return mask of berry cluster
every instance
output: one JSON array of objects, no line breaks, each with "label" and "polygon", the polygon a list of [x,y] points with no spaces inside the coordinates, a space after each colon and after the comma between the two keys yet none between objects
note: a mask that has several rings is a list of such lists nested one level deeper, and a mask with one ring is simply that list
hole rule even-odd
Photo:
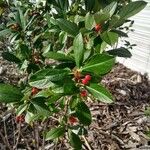
[{"label": "berry cluster", "polygon": [[96,32],[98,32],[102,30],[102,26],[100,24],[96,24],[95,29]]},{"label": "berry cluster", "polygon": [[[85,85],[89,84],[90,79],[91,81],[91,76],[90,75],[86,75],[82,80],[82,84]],[[86,90],[82,90],[80,93],[80,96],[83,97],[87,97],[87,91]]]},{"label": "berry cluster", "polygon": [[24,115],[20,115],[16,117],[16,122],[19,123],[20,122],[21,123],[25,122],[25,118]]},{"label": "berry cluster", "polygon": [[87,85],[91,79],[91,76],[90,75],[86,75],[84,79],[82,79],[82,84]]},{"label": "berry cluster", "polygon": [[35,87],[33,87],[31,93],[31,95],[35,95],[41,90]]},{"label": "berry cluster", "polygon": [[70,124],[73,125],[76,123],[78,123],[78,119],[76,117],[72,116],[70,116],[68,121],[69,121]]},{"label": "berry cluster", "polygon": [[87,91],[85,90],[83,90],[80,92],[80,96],[83,97],[87,97]]}]

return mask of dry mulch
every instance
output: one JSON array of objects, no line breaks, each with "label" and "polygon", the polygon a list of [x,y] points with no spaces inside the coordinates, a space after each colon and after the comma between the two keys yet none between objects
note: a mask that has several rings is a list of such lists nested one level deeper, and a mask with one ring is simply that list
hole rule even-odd
[{"label": "dry mulch", "polygon": [[[150,104],[150,83],[146,76],[147,75],[142,75],[127,68],[120,64],[117,64],[114,68],[101,82],[109,89],[116,99],[114,103],[110,105],[108,105],[95,101],[91,102],[90,100],[88,103],[92,112],[93,119],[93,123],[89,126],[89,132],[86,138],[90,146],[89,149],[88,144],[84,145],[84,149],[90,150],[90,147],[93,150],[139,150],[143,150],[150,149],[150,138],[145,135],[145,132],[150,129],[150,117],[144,115],[144,111]],[[66,150],[71,149],[65,138],[60,141],[52,142],[45,142],[41,134],[43,130],[50,129],[53,125],[57,124],[57,121],[53,120],[53,118],[41,123],[37,122],[31,126],[26,124],[16,124],[15,119],[15,115],[10,109],[9,111],[7,106],[0,104],[0,150],[10,149],[23,150],[38,150],[42,149],[49,150]],[[0,74],[0,82],[11,83],[16,84],[21,77],[16,72],[14,65],[5,61],[1,59],[0,64],[2,69],[4,68]]]}]

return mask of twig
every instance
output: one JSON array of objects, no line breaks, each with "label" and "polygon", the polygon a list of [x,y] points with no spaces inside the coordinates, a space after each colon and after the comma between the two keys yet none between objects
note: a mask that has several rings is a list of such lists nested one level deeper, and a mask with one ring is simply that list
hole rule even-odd
[{"label": "twig", "polygon": [[7,143],[5,138],[1,132],[0,131],[0,136],[7,148],[8,147],[9,149],[9,145]]},{"label": "twig", "polygon": [[[45,136],[43,136],[41,149],[44,150],[45,150]],[[47,120],[46,122],[42,124],[45,126],[43,128],[44,132],[47,126]]]},{"label": "twig", "polygon": [[[110,134],[100,130],[98,132],[103,135],[104,135],[117,141],[122,145],[126,145],[125,144],[120,138],[113,134],[112,133]],[[98,128],[93,126],[93,128],[98,129],[100,128]]]},{"label": "twig", "polygon": [[12,150],[12,149],[8,140],[7,132],[5,120],[4,121],[4,128],[5,140],[7,144],[6,144],[9,149]]},{"label": "twig", "polygon": [[28,150],[32,150],[29,145],[28,143],[28,139],[27,141],[26,139],[22,133],[20,133],[26,144]]},{"label": "twig", "polygon": [[35,145],[37,150],[39,149],[39,133],[38,126],[35,122],[34,124],[34,131]]},{"label": "twig", "polygon": [[92,150],[92,149],[85,136],[83,135],[82,137],[84,141],[86,146],[87,146],[88,150]]},{"label": "twig", "polygon": [[11,119],[12,123],[13,130],[13,134],[14,146],[16,142],[16,141],[15,128],[14,123],[14,119]]},{"label": "twig", "polygon": [[18,131],[18,135],[16,141],[16,143],[13,149],[15,150],[15,148],[16,150],[19,142],[19,141],[21,133],[21,122],[19,122]]}]

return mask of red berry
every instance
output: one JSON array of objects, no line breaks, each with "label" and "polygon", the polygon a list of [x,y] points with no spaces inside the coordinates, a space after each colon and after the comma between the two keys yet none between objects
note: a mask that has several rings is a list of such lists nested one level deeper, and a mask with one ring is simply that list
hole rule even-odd
[{"label": "red berry", "polygon": [[33,95],[37,94],[40,90],[38,88],[34,87],[33,86],[31,93]]},{"label": "red berry", "polygon": [[84,78],[83,80],[82,78],[82,84],[87,85],[88,84],[88,80]]},{"label": "red berry", "polygon": [[23,123],[25,120],[25,119],[24,115],[20,115],[16,117],[16,122],[19,123],[19,122]]},{"label": "red berry", "polygon": [[96,24],[95,29],[96,32],[99,32],[102,28],[100,24]]},{"label": "red berry", "polygon": [[81,91],[80,93],[81,97],[87,97],[87,91],[83,90],[85,91]]},{"label": "red berry", "polygon": [[91,76],[90,75],[86,75],[85,78],[86,80],[90,81],[91,80]]},{"label": "red berry", "polygon": [[74,116],[70,116],[69,119],[69,123],[73,125],[73,124],[78,122],[78,119],[75,117]]}]

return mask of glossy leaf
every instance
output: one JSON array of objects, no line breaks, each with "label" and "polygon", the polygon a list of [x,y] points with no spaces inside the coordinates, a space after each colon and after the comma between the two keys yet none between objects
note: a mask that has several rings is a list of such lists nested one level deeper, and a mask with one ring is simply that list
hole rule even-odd
[{"label": "glossy leaf", "polygon": [[20,115],[27,109],[28,105],[26,103],[21,105],[17,108],[16,113],[16,115],[19,116]]},{"label": "glossy leaf", "polygon": [[83,38],[81,33],[79,33],[75,38],[73,44],[74,55],[76,64],[78,68],[79,68],[83,60],[84,52]]},{"label": "glossy leaf", "polygon": [[104,54],[96,54],[98,55],[94,55],[86,65],[81,68],[81,71],[90,72],[100,75],[102,75],[109,72],[112,68],[115,63],[115,58],[112,56]]},{"label": "glossy leaf", "polygon": [[64,81],[63,90],[63,94],[68,95],[74,94],[79,92],[78,89],[75,84],[73,80],[71,79],[73,78],[66,78]]},{"label": "glossy leaf", "polygon": [[70,21],[65,19],[59,18],[58,20],[57,18],[57,23],[60,28],[64,31],[73,36],[76,36],[79,32],[79,30],[76,24]]},{"label": "glossy leaf", "polygon": [[124,22],[125,24],[125,20],[120,18],[120,16],[118,15],[113,15],[110,21],[109,22],[109,27],[114,29],[115,28],[121,26]]},{"label": "glossy leaf", "polygon": [[48,104],[51,104],[55,102],[61,98],[63,96],[60,94],[56,94],[54,95],[53,95],[47,100]]},{"label": "glossy leaf", "polygon": [[45,104],[43,99],[41,98],[34,98],[31,102],[37,111],[38,114],[44,116],[49,116],[50,115],[50,111],[47,105]]},{"label": "glossy leaf", "polygon": [[69,74],[69,71],[67,70],[51,69],[45,69],[41,70],[37,72],[30,77],[30,81],[29,84],[34,87],[36,87],[40,89],[46,89],[44,88],[54,87],[55,85],[54,81],[55,82],[58,81],[63,80],[65,76]]},{"label": "glossy leaf", "polygon": [[45,52],[47,53],[43,53],[43,55],[44,57],[56,60],[61,61],[73,61],[73,59],[69,56],[66,55],[62,53],[54,52]]},{"label": "glossy leaf", "polygon": [[0,84],[0,102],[9,103],[14,102],[18,102],[22,99],[23,95],[19,89],[18,88],[11,85],[5,84]]},{"label": "glossy leaf", "polygon": [[103,12],[103,11],[99,11],[101,12],[98,12],[95,14],[94,15],[95,22],[98,24],[104,23],[105,21],[109,19],[110,16],[108,12],[106,13]]},{"label": "glossy leaf", "polygon": [[69,134],[69,137],[70,143],[73,148],[77,150],[81,150],[82,148],[82,143],[79,137],[79,136],[72,132]]},{"label": "glossy leaf", "polygon": [[9,29],[3,29],[5,30],[1,30],[0,33],[0,37],[4,37],[9,34],[11,34],[11,30]]},{"label": "glossy leaf", "polygon": [[113,2],[111,3],[104,8],[103,11],[105,13],[109,13],[109,17],[111,17],[114,13],[117,7],[117,2]]},{"label": "glossy leaf", "polygon": [[34,98],[37,97],[43,97],[47,98],[52,95],[52,91],[49,89],[44,89],[40,91],[34,96]]},{"label": "glossy leaf", "polygon": [[92,11],[93,8],[95,4],[95,0],[84,0],[86,9],[88,11]]},{"label": "glossy leaf", "polygon": [[2,55],[3,58],[11,62],[18,63],[20,63],[22,61],[13,54],[8,52],[3,52]]},{"label": "glossy leaf", "polygon": [[46,140],[52,140],[60,137],[64,135],[65,133],[65,128],[63,127],[57,127],[59,128],[55,128],[50,131],[46,134]]},{"label": "glossy leaf", "polygon": [[29,84],[30,86],[35,87],[39,89],[45,89],[46,88],[53,87],[56,85],[52,82],[51,81],[51,80],[47,78],[43,79],[42,79],[34,81],[29,82]]},{"label": "glossy leaf", "polygon": [[20,24],[23,30],[24,28],[25,30],[26,24],[26,20],[24,16],[21,8],[19,7],[18,6],[19,19]]},{"label": "glossy leaf", "polygon": [[90,84],[90,86],[86,86],[86,89],[98,100],[105,103],[112,103],[113,102],[113,98],[109,91],[104,87],[102,85],[93,83],[94,84]]},{"label": "glossy leaf", "polygon": [[91,30],[93,29],[91,28],[93,28],[95,23],[94,18],[94,16],[92,14],[88,13],[87,13],[85,17],[85,25],[86,29]]},{"label": "glossy leaf", "polygon": [[128,37],[127,33],[124,32],[119,30],[114,29],[110,31],[116,33],[120,36],[118,37]]},{"label": "glossy leaf", "polygon": [[144,9],[147,4],[147,2],[143,1],[134,1],[136,2],[131,2],[121,9],[121,10],[118,15],[121,17],[119,18],[126,20],[124,19],[128,19],[128,18],[133,16],[139,12],[143,9]]},{"label": "glossy leaf", "polygon": [[29,124],[34,121],[38,119],[39,116],[37,114],[33,114],[32,112],[27,111],[25,118],[25,122]]},{"label": "glossy leaf", "polygon": [[108,44],[112,46],[118,41],[118,34],[113,32],[106,32],[108,31],[104,32],[105,33],[101,34],[101,38]]},{"label": "glossy leaf", "polygon": [[82,101],[81,101],[77,104],[76,109],[76,115],[80,121],[81,124],[82,122],[82,124],[87,126],[91,124],[92,118],[91,113],[87,105]]},{"label": "glossy leaf", "polygon": [[107,51],[110,55],[116,56],[120,57],[129,58],[132,56],[131,52],[127,49],[123,47],[115,49],[114,49]]},{"label": "glossy leaf", "polygon": [[71,72],[68,70],[58,69],[54,69],[51,68],[47,69],[43,69],[39,71],[38,71],[30,77],[30,81],[34,81],[43,79],[47,79],[51,81],[59,81],[65,79],[63,78],[67,76],[65,75],[67,75]]},{"label": "glossy leaf", "polygon": [[23,44],[20,45],[20,50],[23,58],[25,59],[29,59],[31,54],[31,52],[28,47],[27,45]]}]

